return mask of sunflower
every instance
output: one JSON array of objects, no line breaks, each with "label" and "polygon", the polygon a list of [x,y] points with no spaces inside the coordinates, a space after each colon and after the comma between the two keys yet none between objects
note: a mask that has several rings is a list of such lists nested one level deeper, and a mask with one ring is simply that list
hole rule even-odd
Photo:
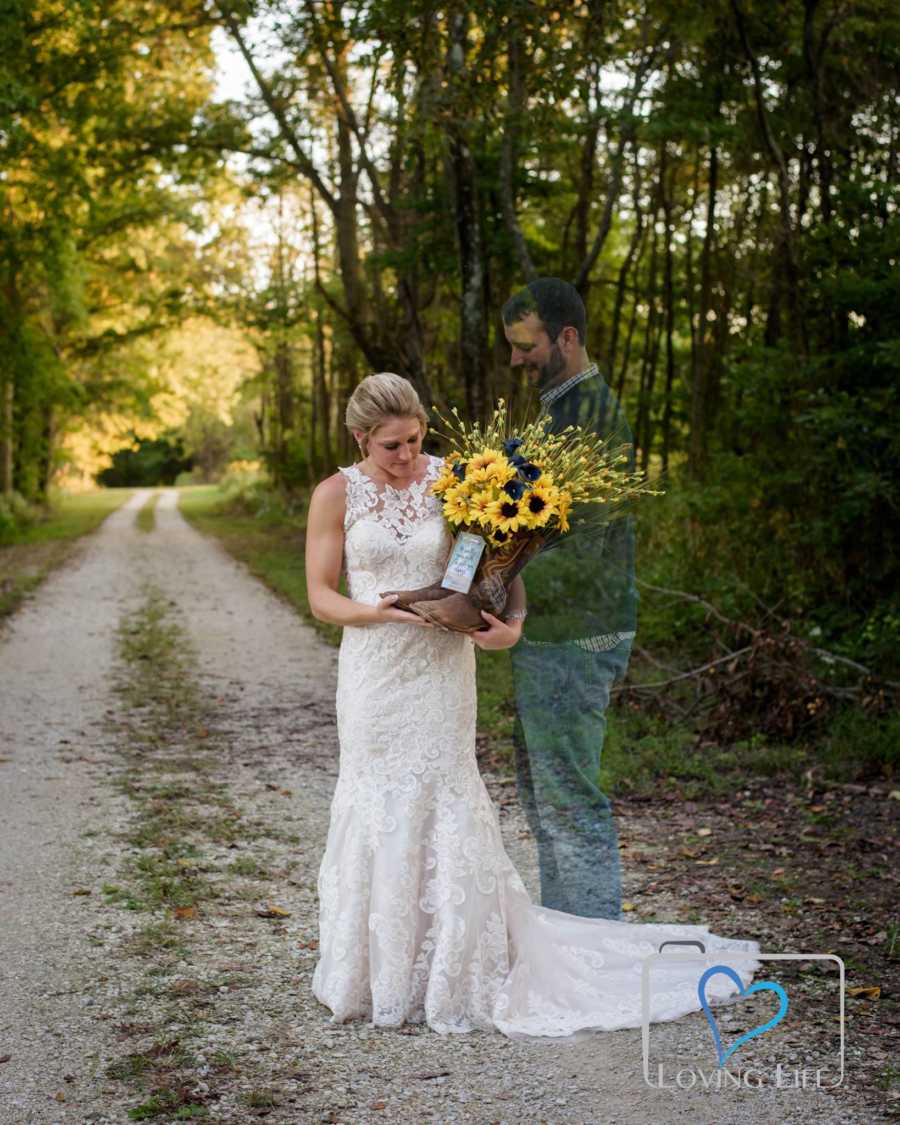
[{"label": "sunflower", "polygon": [[452,465],[445,463],[440,474],[433,483],[431,489],[432,494],[441,495],[459,483],[458,479],[452,470]]},{"label": "sunflower", "polygon": [[450,523],[458,525],[469,520],[469,503],[468,490],[464,491],[460,486],[448,490],[445,494],[444,499],[443,513]]},{"label": "sunflower", "polygon": [[525,496],[520,503],[522,511],[522,523],[529,528],[535,528],[544,527],[556,510],[557,501],[556,490],[543,485],[535,485]]},{"label": "sunflower", "polygon": [[489,537],[491,543],[495,546],[502,546],[506,544],[510,541],[511,535],[501,530],[494,530]]},{"label": "sunflower", "polygon": [[500,461],[506,461],[503,455],[499,450],[491,449],[486,449],[470,458],[468,464],[470,474]]},{"label": "sunflower", "polygon": [[475,468],[470,468],[467,474],[467,481],[475,485],[493,484],[502,485],[515,476],[515,470],[505,458],[501,456],[497,460],[493,460],[489,463],[481,465]]},{"label": "sunflower", "polygon": [[470,469],[467,474],[466,478],[466,482],[474,487],[480,487],[489,482],[492,478],[489,473],[489,467],[481,467],[476,469]]},{"label": "sunflower", "polygon": [[487,479],[501,486],[516,476],[516,469],[505,458],[501,458],[487,466],[483,470]]},{"label": "sunflower", "polygon": [[491,503],[488,507],[486,514],[494,533],[501,531],[507,533],[516,532],[523,523],[522,502],[514,500],[508,496],[504,495]]},{"label": "sunflower", "polygon": [[473,493],[469,499],[469,510],[472,521],[476,520],[483,525],[490,524],[489,508],[496,499],[496,493],[489,487]]}]

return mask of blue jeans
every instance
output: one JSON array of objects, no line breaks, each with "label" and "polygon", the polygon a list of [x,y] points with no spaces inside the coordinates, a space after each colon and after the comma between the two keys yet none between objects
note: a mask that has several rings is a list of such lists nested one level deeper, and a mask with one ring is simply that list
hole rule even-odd
[{"label": "blue jeans", "polygon": [[621,910],[621,879],[617,835],[610,802],[597,783],[607,723],[606,713],[612,685],[625,675],[633,638],[624,639],[607,651],[589,651],[573,642],[536,644],[523,639],[511,650],[516,704],[515,744],[518,793],[538,845],[542,905],[586,917],[619,918]]}]

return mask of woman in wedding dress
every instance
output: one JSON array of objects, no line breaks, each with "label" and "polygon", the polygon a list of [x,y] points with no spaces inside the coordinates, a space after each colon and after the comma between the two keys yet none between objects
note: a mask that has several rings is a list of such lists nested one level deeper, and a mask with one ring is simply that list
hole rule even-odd
[{"label": "woman in wedding dress", "polygon": [[[363,380],[348,404],[346,420],[363,457],[317,485],[310,502],[305,550],[310,608],[317,618],[344,626],[338,665],[337,711],[341,763],[318,881],[320,944],[312,988],[337,1023],[361,1017],[380,1027],[425,1022],[438,1033],[495,1029],[510,1037],[559,1036],[642,1025],[641,976],[643,959],[666,941],[700,940],[718,965],[729,952],[758,953],[758,942],[717,937],[700,925],[640,924],[576,916],[534,904],[504,848],[497,813],[478,771],[475,749],[476,717],[475,648],[510,648],[521,636],[525,586],[517,578],[502,620],[485,613],[486,630],[473,636],[441,630],[397,607],[380,591],[414,589],[441,580],[451,544],[440,501],[429,492],[442,460],[421,451],[428,419],[410,382],[386,372]],[[668,1020],[699,1009],[697,963],[680,965],[673,959],[653,966],[650,1019]],[[737,993],[734,982],[722,973],[710,977],[705,996],[714,1003]],[[737,957],[729,964],[748,985],[760,962]],[[349,597],[338,592],[343,568]]]}]

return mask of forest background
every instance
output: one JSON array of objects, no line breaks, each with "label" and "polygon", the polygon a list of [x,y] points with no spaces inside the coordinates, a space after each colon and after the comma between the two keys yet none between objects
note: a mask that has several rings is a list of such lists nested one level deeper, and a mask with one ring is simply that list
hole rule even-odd
[{"label": "forest background", "polygon": [[[451,3],[230,0],[4,0],[0,15],[0,543],[20,543],[45,521],[61,493],[105,484],[218,483],[187,495],[185,510],[248,551],[254,527],[282,544],[277,571],[298,574],[305,499],[312,482],[354,459],[342,421],[347,396],[366,373],[390,369],[411,378],[427,406],[484,416],[499,395],[523,404],[528,391],[509,365],[499,308],[530,277],[563,276],[578,286],[589,309],[588,351],[626,407],[641,465],[667,489],[641,509],[638,555],[642,615],[632,674],[630,745],[651,745],[664,724],[671,754],[715,744],[778,769],[789,746],[807,747],[800,761],[855,775],[893,776],[900,737],[895,707],[898,675],[898,371],[900,364],[897,189],[899,9],[887,0],[762,0]],[[239,60],[247,85],[227,91],[216,81],[224,58]]]}]

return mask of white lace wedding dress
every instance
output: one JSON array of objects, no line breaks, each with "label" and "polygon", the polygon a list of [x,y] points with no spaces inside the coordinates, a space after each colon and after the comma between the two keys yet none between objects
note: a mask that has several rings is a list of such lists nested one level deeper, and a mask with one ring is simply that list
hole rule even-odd
[{"label": "white lace wedding dress", "polygon": [[[503,847],[497,814],[477,768],[475,749],[476,690],[474,644],[469,636],[399,623],[345,627],[340,649],[337,700],[340,764],[326,847],[318,876],[320,944],[312,985],[315,996],[331,1010],[333,1024],[360,1017],[382,1026],[425,1022],[438,1033],[495,1029],[509,1036],[566,1036],[583,1029],[612,1029],[641,1026],[641,961],[667,939],[699,939],[713,952],[760,951],[757,942],[719,938],[700,925],[640,924],[580,917],[534,904]],[[379,486],[354,465],[340,470],[346,478],[345,567],[352,600],[375,605],[382,591],[422,587],[442,576],[451,540],[437,499],[427,492],[441,461],[431,456],[425,479],[402,490]],[[696,966],[654,967],[650,1018],[664,1021],[698,1009]],[[734,995],[736,988],[723,973],[712,978],[706,995],[713,1001]],[[747,986],[759,962],[732,961]]]}]

